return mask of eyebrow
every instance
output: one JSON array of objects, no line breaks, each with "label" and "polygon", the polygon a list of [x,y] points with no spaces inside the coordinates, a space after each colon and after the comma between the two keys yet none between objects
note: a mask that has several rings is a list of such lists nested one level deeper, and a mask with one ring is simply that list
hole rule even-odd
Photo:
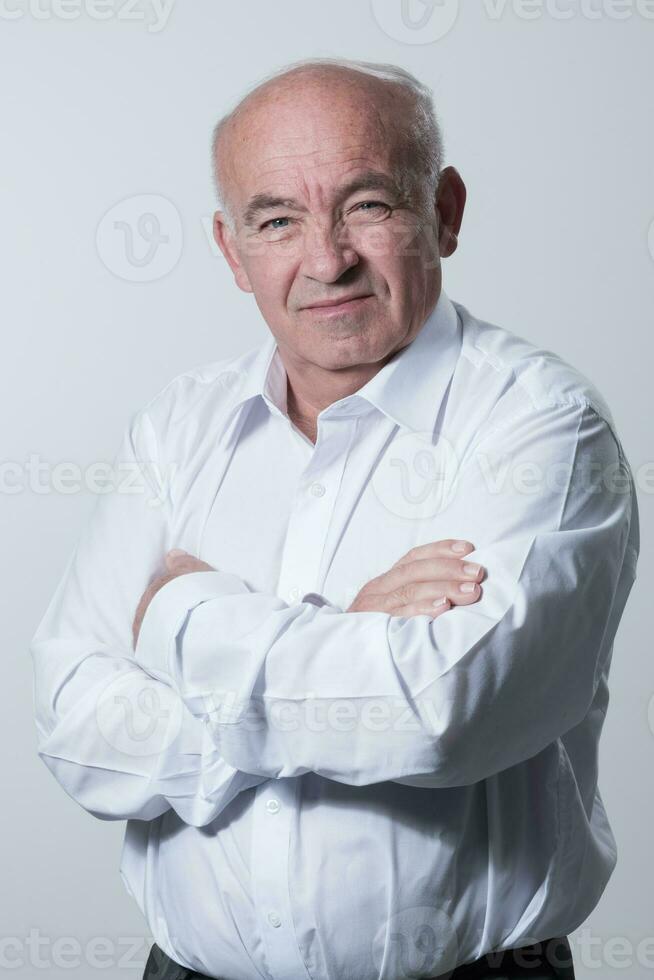
[{"label": "eyebrow", "polygon": [[[385,172],[370,170],[359,174],[340,188],[336,196],[336,202],[341,202],[353,194],[363,190],[381,190],[395,196],[400,196],[400,189],[396,180]],[[293,198],[277,196],[265,193],[253,195],[243,212],[243,221],[248,226],[252,226],[262,214],[276,208],[284,208],[296,210],[304,210],[303,206]]]}]

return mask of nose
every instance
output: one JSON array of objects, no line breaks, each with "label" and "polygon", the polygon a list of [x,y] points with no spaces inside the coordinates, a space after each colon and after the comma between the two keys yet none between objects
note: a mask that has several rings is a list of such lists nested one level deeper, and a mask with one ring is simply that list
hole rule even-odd
[{"label": "nose", "polygon": [[342,229],[334,230],[325,223],[321,222],[313,225],[304,235],[301,271],[307,277],[326,283],[336,282],[349,269],[359,263],[359,256]]}]

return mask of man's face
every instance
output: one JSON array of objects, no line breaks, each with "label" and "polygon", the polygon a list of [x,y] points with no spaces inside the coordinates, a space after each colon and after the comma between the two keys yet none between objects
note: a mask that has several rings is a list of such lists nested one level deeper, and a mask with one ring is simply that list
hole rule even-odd
[{"label": "man's face", "polygon": [[[241,288],[252,293],[281,350],[298,364],[308,362],[330,370],[377,362],[409,343],[421,327],[440,294],[439,218],[434,201],[419,201],[416,188],[398,186],[397,168],[394,116],[382,97],[357,87],[304,82],[304,87],[285,87],[249,110],[229,142],[228,193],[237,233],[231,233],[217,212],[213,232]],[[347,303],[319,308],[315,304],[334,303],[357,296]]]}]

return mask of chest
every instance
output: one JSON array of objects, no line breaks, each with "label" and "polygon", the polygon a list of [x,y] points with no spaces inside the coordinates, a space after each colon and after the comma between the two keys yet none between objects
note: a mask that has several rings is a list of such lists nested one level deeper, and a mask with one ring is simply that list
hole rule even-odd
[{"label": "chest", "polygon": [[238,574],[254,590],[275,594],[291,605],[308,592],[318,592],[345,609],[366,582],[387,570],[413,546],[453,535],[440,515],[447,486],[447,463],[414,437],[403,435],[391,420],[371,415],[320,421],[315,446],[286,420],[271,415],[263,405],[259,411],[251,411],[234,438],[206,447],[202,461],[194,464],[179,502],[175,541],[217,568]]}]

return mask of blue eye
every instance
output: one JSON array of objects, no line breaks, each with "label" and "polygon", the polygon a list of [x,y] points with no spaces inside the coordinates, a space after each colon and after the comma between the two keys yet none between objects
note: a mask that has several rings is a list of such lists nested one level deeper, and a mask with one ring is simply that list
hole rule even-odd
[{"label": "blue eye", "polygon": [[[274,225],[274,222],[286,221],[290,220],[284,216],[283,217],[271,219],[261,225],[261,230]],[[277,228],[273,227],[273,230],[280,230]]]}]

